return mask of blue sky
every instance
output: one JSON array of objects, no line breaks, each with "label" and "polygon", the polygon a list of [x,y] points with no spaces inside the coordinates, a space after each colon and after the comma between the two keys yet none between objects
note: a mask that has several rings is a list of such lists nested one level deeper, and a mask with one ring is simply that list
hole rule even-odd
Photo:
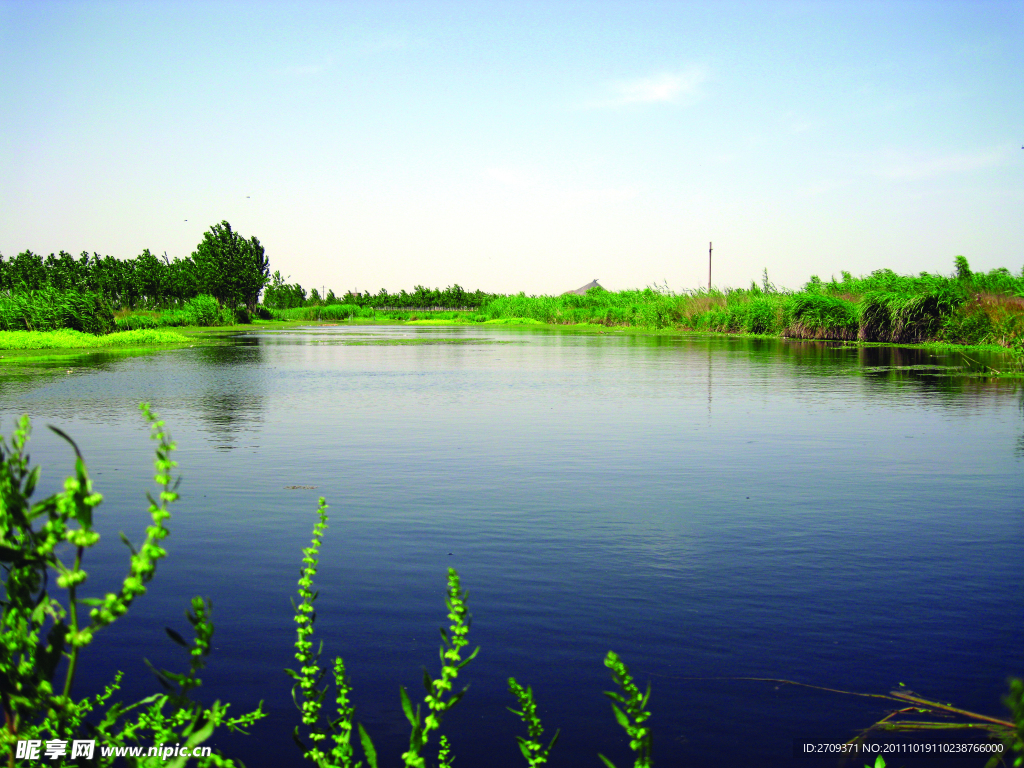
[{"label": "blue sky", "polygon": [[308,287],[372,290],[458,283],[468,289],[555,294],[597,278],[612,290],[661,283],[679,291],[707,283],[707,242],[714,241],[715,285],[745,286],[767,268],[774,283],[796,288],[812,274],[865,273],[878,268],[951,272],[954,255],[964,254],[975,269],[1024,267],[1024,2],[682,3],[606,2],[210,3],[0,2],[0,254],[86,250],[128,258],[144,250],[187,257],[209,226],[224,219],[265,244],[272,266]]}]

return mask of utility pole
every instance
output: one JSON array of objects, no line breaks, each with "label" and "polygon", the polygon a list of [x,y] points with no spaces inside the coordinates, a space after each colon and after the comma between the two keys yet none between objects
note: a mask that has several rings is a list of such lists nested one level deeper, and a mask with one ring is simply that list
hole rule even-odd
[{"label": "utility pole", "polygon": [[712,244],[709,240],[709,268],[708,289],[709,295],[711,290],[711,281],[712,259]]}]

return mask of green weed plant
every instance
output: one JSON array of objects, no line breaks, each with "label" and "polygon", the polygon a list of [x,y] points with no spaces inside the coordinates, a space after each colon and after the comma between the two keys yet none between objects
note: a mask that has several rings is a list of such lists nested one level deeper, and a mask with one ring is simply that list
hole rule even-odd
[{"label": "green weed plant", "polygon": [[[190,750],[206,741],[220,725],[238,731],[263,716],[260,710],[229,718],[227,704],[200,705],[188,696],[199,685],[213,630],[209,604],[196,597],[187,616],[196,636],[191,644],[169,628],[169,638],[189,651],[189,669],[183,673],[156,671],[165,691],[129,705],[110,702],[120,685],[120,674],[98,695],[76,698],[73,684],[83,655],[104,629],[125,615],[135,600],[144,594],[166,552],[161,543],[168,536],[169,505],[178,499],[171,455],[175,447],[162,423],[145,403],[141,409],[157,442],[154,479],[160,491],[148,497],[150,520],[142,544],[136,547],[122,534],[130,553],[128,573],[117,591],[93,598],[82,595],[89,576],[83,565],[87,552],[100,542],[92,520],[103,496],[95,491],[80,450],[69,437],[55,427],[50,428],[68,442],[76,455],[74,474],[65,479],[63,490],[39,501],[31,501],[40,477],[40,467],[32,467],[26,450],[30,434],[29,417],[20,418],[9,444],[0,437],[0,563],[3,569],[4,599],[0,616],[0,698],[5,726],[0,733],[0,742],[11,766],[15,766],[18,741],[60,740],[66,745],[77,739],[95,739],[107,747],[177,743]],[[231,760],[214,752],[196,761],[198,766],[233,766]],[[131,765],[185,765],[188,756],[166,762],[161,758],[138,758]],[[116,757],[95,756],[92,765],[112,765]]]},{"label": "green weed plant", "polygon": [[99,336],[68,329],[61,329],[52,331],[0,331],[0,349],[19,350],[56,349],[121,348],[143,346],[187,343],[189,338],[181,334],[163,329],[152,329],[125,331]]}]

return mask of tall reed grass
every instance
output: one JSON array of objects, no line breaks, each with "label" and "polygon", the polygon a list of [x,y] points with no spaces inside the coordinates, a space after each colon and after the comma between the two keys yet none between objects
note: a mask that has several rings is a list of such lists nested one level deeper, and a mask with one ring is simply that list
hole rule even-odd
[{"label": "tall reed grass", "polygon": [[160,311],[148,311],[126,312],[116,317],[114,321],[118,330],[128,330],[152,328],[193,326],[204,327],[250,323],[250,316],[245,308],[233,309],[222,307],[213,296],[200,295],[188,301],[179,309],[172,309]]},{"label": "tall reed grass", "polygon": [[845,272],[841,281],[824,282],[815,276],[799,291],[778,290],[765,275],[760,286],[753,282],[747,289],[705,289],[675,294],[663,288],[612,292],[593,287],[586,295],[536,296],[517,295],[496,297],[485,303],[475,319],[489,321],[519,318],[554,324],[592,324],[771,335],[798,338],[905,343],[932,341],[1013,346],[1024,336],[1024,273],[1019,277],[1002,268],[986,273],[972,273],[965,258],[957,257],[953,276],[924,273],[917,276],[901,276],[890,270],[879,270],[859,279]]},{"label": "tall reed grass", "polygon": [[15,330],[46,331],[67,328],[94,334],[108,333],[114,329],[114,312],[109,302],[101,293],[75,290],[62,291],[52,287],[45,287],[38,290],[0,292],[0,330],[9,331]]}]

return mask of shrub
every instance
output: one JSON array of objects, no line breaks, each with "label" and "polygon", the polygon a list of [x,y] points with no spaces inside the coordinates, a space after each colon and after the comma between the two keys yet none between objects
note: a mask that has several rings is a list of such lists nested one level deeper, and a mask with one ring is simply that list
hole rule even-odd
[{"label": "shrub", "polygon": [[220,307],[216,299],[208,295],[199,295],[186,303],[183,309],[184,316],[188,319],[188,325],[201,326],[212,326],[220,324],[222,319]]}]

